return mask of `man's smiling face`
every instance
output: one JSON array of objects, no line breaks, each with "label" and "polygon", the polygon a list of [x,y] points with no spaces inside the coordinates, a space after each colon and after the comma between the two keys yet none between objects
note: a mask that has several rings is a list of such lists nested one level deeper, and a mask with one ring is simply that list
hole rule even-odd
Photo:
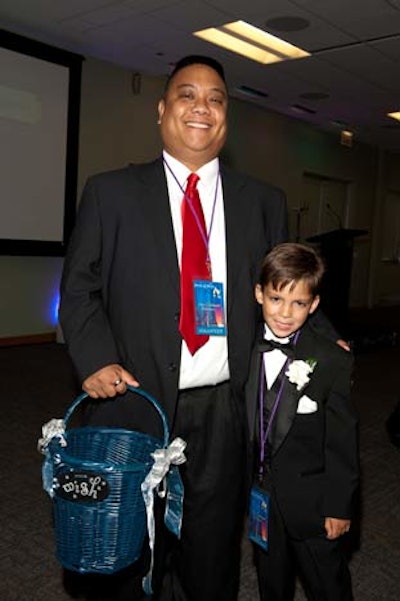
[{"label": "man's smiling face", "polygon": [[195,171],[218,155],[225,142],[227,130],[226,118],[227,108],[227,94],[225,84],[216,71],[207,65],[199,64],[194,64],[183,68],[177,72],[170,82],[164,98],[160,100],[158,108],[161,133],[165,150],[187,166],[190,170]]}]

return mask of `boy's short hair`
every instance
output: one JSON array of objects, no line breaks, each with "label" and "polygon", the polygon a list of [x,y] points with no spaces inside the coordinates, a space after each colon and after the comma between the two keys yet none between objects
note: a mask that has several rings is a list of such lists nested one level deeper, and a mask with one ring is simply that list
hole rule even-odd
[{"label": "boy's short hair", "polygon": [[207,56],[199,55],[190,55],[185,57],[184,57],[177,62],[167,80],[165,87],[165,91],[167,91],[171,81],[178,72],[184,68],[196,64],[205,65],[213,69],[217,73],[224,83],[226,87],[225,75],[223,66],[215,59]]},{"label": "boy's short hair", "polygon": [[283,243],[274,247],[265,257],[262,264],[259,280],[259,283],[263,289],[270,283],[275,290],[280,290],[290,284],[292,289],[297,284],[299,280],[304,280],[307,284],[312,295],[314,296],[318,293],[325,270],[323,260],[313,248],[299,243]]}]

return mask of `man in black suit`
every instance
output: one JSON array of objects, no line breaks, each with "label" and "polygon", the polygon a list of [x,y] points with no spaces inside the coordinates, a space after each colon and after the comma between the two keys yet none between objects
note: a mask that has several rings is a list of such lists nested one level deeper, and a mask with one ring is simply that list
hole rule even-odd
[{"label": "man in black suit", "polygon": [[[288,243],[276,246],[267,256],[263,264],[259,283],[256,287],[256,299],[262,307],[264,319],[264,340],[255,346],[252,357],[250,375],[246,390],[250,435],[254,442],[256,482],[252,489],[251,536],[255,543],[260,594],[261,601],[293,601],[296,571],[302,576],[307,597],[311,601],[350,601],[352,597],[350,576],[342,546],[342,536],[348,532],[354,508],[354,498],[358,482],[357,418],[350,400],[352,355],[311,328],[307,320],[319,304],[318,290],[323,272],[322,261],[310,247]],[[269,502],[269,519],[261,519],[257,499],[263,504],[263,513]]]},{"label": "man in black suit", "polygon": [[[180,60],[167,83],[165,93],[158,106],[159,124],[164,147],[163,156],[148,164],[132,165],[120,170],[91,177],[85,188],[77,221],[66,258],[62,282],[60,320],[67,345],[85,391],[94,401],[89,420],[94,425],[106,424],[137,428],[138,424],[146,432],[157,434],[155,415],[145,407],[131,403],[124,393],[128,384],[141,386],[155,397],[165,410],[173,436],[181,436],[187,443],[187,462],[181,468],[185,490],[184,513],[181,540],[172,548],[160,598],[179,601],[234,601],[238,593],[241,527],[244,513],[245,411],[243,392],[255,330],[256,314],[253,291],[259,263],[266,250],[287,237],[285,197],[280,190],[232,171],[219,162],[218,156],[226,137],[227,90],[222,67],[213,58],[194,56]],[[182,244],[182,226],[180,207],[188,177],[193,171],[201,178],[198,187],[206,222],[208,248],[213,280],[222,284],[226,336],[213,336],[192,355],[179,331],[180,312],[180,268]],[[114,583],[109,597],[114,601],[124,598]],[[109,599],[105,593],[96,598]]]}]

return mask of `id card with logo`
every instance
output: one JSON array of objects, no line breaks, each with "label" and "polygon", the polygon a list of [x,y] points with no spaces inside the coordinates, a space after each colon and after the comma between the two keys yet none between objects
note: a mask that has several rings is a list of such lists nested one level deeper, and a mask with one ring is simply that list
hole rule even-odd
[{"label": "id card with logo", "polygon": [[206,281],[202,280],[194,280],[194,302],[196,325],[196,333],[199,334],[215,336],[226,336],[226,330],[224,303],[223,284],[219,282]]},{"label": "id card with logo", "polygon": [[252,486],[250,495],[249,522],[249,539],[266,551],[268,550],[268,520],[270,504],[270,497],[269,493],[256,486]]}]

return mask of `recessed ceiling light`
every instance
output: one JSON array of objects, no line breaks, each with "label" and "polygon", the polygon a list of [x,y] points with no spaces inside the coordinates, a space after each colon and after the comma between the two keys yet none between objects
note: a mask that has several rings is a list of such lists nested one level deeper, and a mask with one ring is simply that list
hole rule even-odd
[{"label": "recessed ceiling light", "polygon": [[235,21],[237,22],[228,23],[216,28],[210,28],[193,32],[194,35],[212,43],[223,47],[231,51],[263,64],[269,64],[279,62],[286,60],[302,58],[310,55],[309,53],[243,21]]},{"label": "recessed ceiling light", "polygon": [[307,28],[310,24],[310,22],[304,18],[287,16],[283,16],[270,19],[266,21],[266,25],[268,29],[272,29],[283,32],[283,31],[288,32],[299,31]]}]

